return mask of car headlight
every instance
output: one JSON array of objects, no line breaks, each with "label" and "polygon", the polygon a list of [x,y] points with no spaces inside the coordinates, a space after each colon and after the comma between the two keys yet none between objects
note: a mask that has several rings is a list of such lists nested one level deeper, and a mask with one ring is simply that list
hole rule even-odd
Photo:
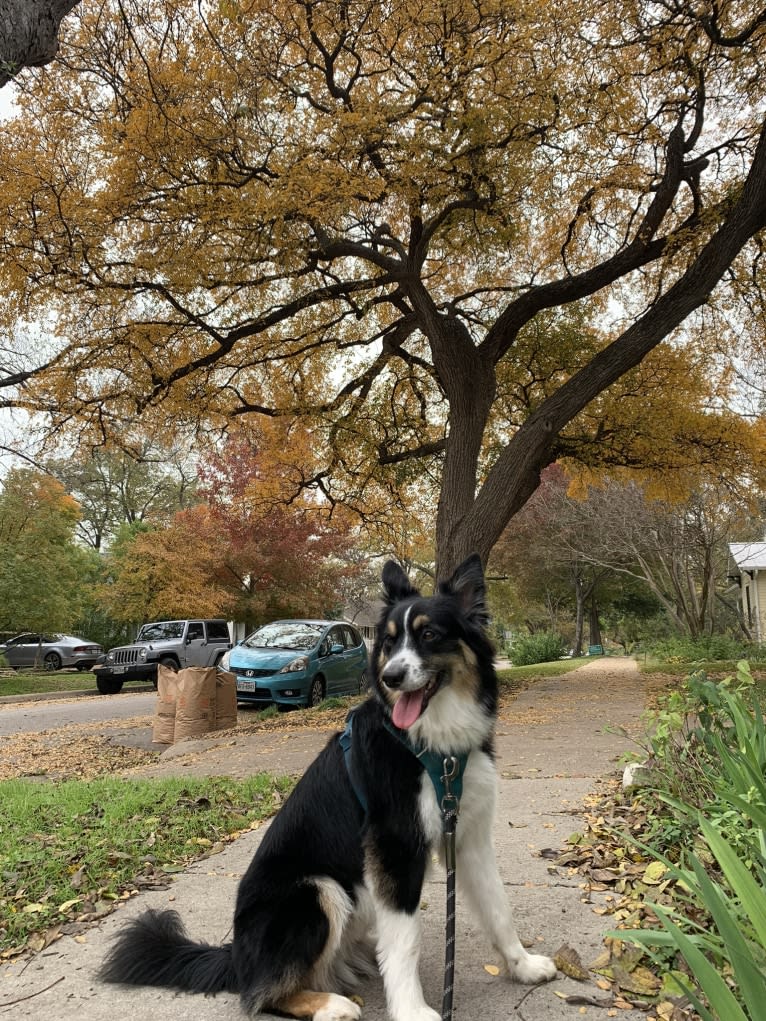
[{"label": "car headlight", "polygon": [[106,656],[106,662],[114,662],[115,656],[115,655],[113,651],[109,651]]},{"label": "car headlight", "polygon": [[230,670],[230,654],[231,650],[227,650],[218,662],[218,666],[221,670],[228,671]]},{"label": "car headlight", "polygon": [[140,648],[138,651],[138,659],[143,662],[146,662],[147,658],[147,648]]},{"label": "car headlight", "polygon": [[302,671],[307,669],[308,665],[308,657],[302,656],[294,659],[288,663],[279,670],[279,674],[284,674]]}]

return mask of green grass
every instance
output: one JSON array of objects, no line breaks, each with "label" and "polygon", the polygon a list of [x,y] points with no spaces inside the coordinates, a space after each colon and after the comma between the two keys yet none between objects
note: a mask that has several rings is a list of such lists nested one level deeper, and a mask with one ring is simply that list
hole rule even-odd
[{"label": "green grass", "polygon": [[109,911],[114,903],[139,887],[165,883],[170,873],[181,871],[188,862],[220,849],[235,835],[276,811],[293,781],[260,774],[241,782],[226,778],[177,778],[161,780],[127,780],[107,776],[92,780],[45,784],[20,779],[0,782],[0,844],[3,853],[0,866],[0,950],[17,949],[68,922],[91,920]]},{"label": "green grass", "polygon": [[0,677],[0,697],[5,696],[64,691],[92,690],[97,693],[95,675],[91,672],[38,672],[28,671]]},{"label": "green grass", "polygon": [[563,675],[576,669],[581,666],[605,657],[583,657],[549,662],[532,665],[499,669],[497,673],[501,683],[512,683],[518,680],[539,678]]}]

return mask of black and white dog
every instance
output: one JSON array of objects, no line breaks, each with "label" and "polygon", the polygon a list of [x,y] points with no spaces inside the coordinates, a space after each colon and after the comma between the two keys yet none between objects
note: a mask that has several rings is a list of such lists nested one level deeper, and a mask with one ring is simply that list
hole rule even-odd
[{"label": "black and white dog", "polygon": [[422,597],[397,564],[388,561],[383,571],[385,606],[372,655],[375,694],[353,712],[353,728],[334,736],[303,776],[266,833],[238,889],[232,942],[219,947],[191,942],[174,911],[148,911],[127,926],[114,943],[99,973],[106,982],[162,986],[210,994],[225,990],[239,993],[246,1012],[270,1009],[314,1021],[351,1021],[360,1017],[360,1007],[345,994],[353,990],[359,976],[374,971],[375,956],[384,981],[389,1014],[394,1021],[439,1021],[439,1014],[425,1003],[419,977],[420,925],[419,901],[426,872],[433,853],[443,858],[442,820],[434,785],[421,761],[424,754],[461,757],[462,797],[456,839],[459,888],[514,978],[528,984],[552,979],[556,969],[550,958],[528,954],[518,939],[494,858],[492,835],[496,783],[493,750],[497,689],[492,647],[485,633],[487,618],[480,558],[470,556],[433,597]]}]

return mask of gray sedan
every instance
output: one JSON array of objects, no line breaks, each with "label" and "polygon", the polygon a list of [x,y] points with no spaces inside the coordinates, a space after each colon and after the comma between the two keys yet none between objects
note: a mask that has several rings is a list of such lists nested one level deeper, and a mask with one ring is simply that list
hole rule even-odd
[{"label": "gray sedan", "polygon": [[104,651],[100,645],[78,637],[59,634],[23,633],[0,645],[0,653],[11,668],[20,669],[37,667],[52,671],[67,667],[75,667],[79,670],[90,669]]}]

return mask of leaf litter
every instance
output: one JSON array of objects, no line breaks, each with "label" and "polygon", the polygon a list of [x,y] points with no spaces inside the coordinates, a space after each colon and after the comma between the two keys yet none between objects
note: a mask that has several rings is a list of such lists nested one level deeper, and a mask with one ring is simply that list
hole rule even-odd
[{"label": "leaf litter", "polygon": [[[677,906],[680,891],[662,863],[646,859],[638,848],[623,846],[617,830],[641,833],[646,821],[646,810],[633,803],[625,806],[619,803],[619,782],[608,781],[606,797],[602,792],[590,798],[583,831],[570,835],[566,848],[555,855],[554,849],[543,849],[542,856],[584,877],[582,901],[591,905],[595,914],[612,917],[615,930],[637,928],[659,928],[659,922],[647,900],[669,907]],[[672,968],[660,968],[644,949],[614,936],[606,936],[602,953],[585,967],[574,950],[563,947],[554,958],[559,970],[578,981],[592,981],[601,994],[556,994],[571,1005],[590,1005],[616,1011],[634,1009],[647,1010],[649,1021],[689,1021],[697,1018],[677,980],[689,979],[684,961],[674,961]]]}]

